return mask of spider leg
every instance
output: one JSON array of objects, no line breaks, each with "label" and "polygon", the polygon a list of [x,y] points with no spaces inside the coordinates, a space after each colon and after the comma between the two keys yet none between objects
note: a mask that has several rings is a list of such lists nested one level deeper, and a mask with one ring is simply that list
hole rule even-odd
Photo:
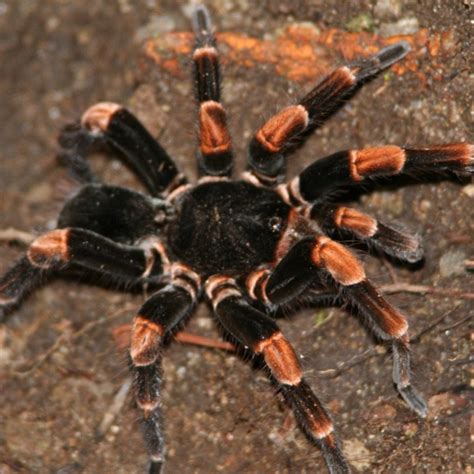
[{"label": "spider leg", "polygon": [[122,244],[117,243],[92,231],[78,228],[64,228],[54,230],[42,235],[33,241],[26,253],[17,263],[0,278],[0,316],[9,313],[31,290],[39,285],[42,279],[55,271],[74,266],[86,271],[92,271],[120,283],[133,285],[141,281],[145,282],[162,274],[168,264],[168,259],[162,243],[157,239],[147,248]]},{"label": "spider leg", "polygon": [[[92,143],[90,146],[86,147],[77,145],[73,150],[62,150],[58,155],[59,162],[68,169],[73,178],[81,184],[93,184],[100,183],[100,179],[94,174],[90,165],[86,158],[87,154],[85,150],[88,149],[90,154],[93,149]],[[69,125],[62,130],[62,136],[66,133],[74,133],[73,129],[77,135],[78,128],[77,125]]]},{"label": "spider leg", "polygon": [[232,170],[232,146],[227,124],[227,115],[220,101],[220,68],[217,48],[209,13],[203,5],[198,5],[193,14],[193,27],[196,41],[192,57],[196,98],[199,104],[199,146],[197,152],[197,156],[200,167],[204,174],[216,176],[228,176]]},{"label": "spider leg", "polygon": [[[296,308],[300,306],[307,306],[314,307],[336,302],[338,298],[338,291],[325,284],[321,279],[316,277],[310,284],[310,288],[306,291],[299,295],[298,299],[291,299],[285,304],[278,306],[274,315],[277,316],[287,315],[289,310],[291,312]],[[271,270],[265,267],[254,270],[248,275],[245,281],[245,286],[248,294],[255,303],[260,302],[264,302],[268,305],[270,303],[266,295],[265,288],[268,279],[271,274]]]},{"label": "spider leg", "polygon": [[43,273],[41,268],[32,265],[27,257],[23,255],[4,275],[0,276],[0,322],[2,322],[4,316],[12,312],[26,296],[28,294],[41,284]]},{"label": "spider leg", "polygon": [[409,45],[403,41],[389,46],[369,58],[338,68],[327,76],[296,104],[285,108],[272,117],[257,131],[249,145],[248,157],[249,165],[254,174],[264,182],[270,183],[279,181],[283,176],[285,164],[285,158],[314,131],[349,100],[366,81],[404,57],[409,51]]},{"label": "spider leg", "polygon": [[[136,117],[120,105],[108,102],[102,102],[91,106],[82,116],[80,126],[74,124],[64,128],[59,138],[59,142],[64,150],[61,157],[74,171],[78,169],[83,171],[86,166],[84,157],[92,151],[98,145],[107,145],[124,157],[126,162],[152,195],[156,196],[161,193],[169,191],[184,181],[183,176],[179,174],[175,164],[168,154],[150,134]],[[90,179],[90,171],[85,171],[86,177]]]},{"label": "spider leg", "polygon": [[301,173],[288,184],[288,191],[292,198],[300,202],[313,202],[317,200],[325,200],[336,190],[352,185],[358,185],[363,184],[365,180],[378,177],[388,177],[396,175],[410,175],[423,177],[427,173],[465,172],[470,173],[474,172],[474,146],[466,143],[457,143],[414,149],[404,148],[392,145],[356,150],[341,151],[318,160],[304,169]]},{"label": "spider leg", "polygon": [[393,356],[393,379],[398,391],[412,410],[422,417],[426,416],[427,410],[426,404],[410,384],[410,374],[408,324],[405,317],[385,299],[366,277],[363,266],[353,254],[342,245],[324,236],[320,235],[315,237],[305,237],[293,246],[282,260],[278,263],[270,277],[260,283],[261,291],[264,295],[264,300],[277,305],[283,304],[298,296],[317,278],[325,278],[341,291],[341,297],[356,307],[362,315],[370,328],[377,337],[392,344]]},{"label": "spider leg", "polygon": [[341,205],[323,204],[316,204],[307,208],[306,214],[317,221],[326,234],[333,235],[338,232],[355,238],[365,242],[369,245],[389,255],[404,261],[415,262],[421,259],[423,255],[423,250],[420,237],[409,233],[400,226],[393,224],[387,224],[378,220],[371,216],[356,209]]},{"label": "spider leg", "polygon": [[297,419],[308,438],[320,447],[330,472],[334,474],[343,474],[349,472],[349,468],[340,449],[329,414],[309,386],[303,377],[302,370],[297,357],[293,348],[283,335],[274,320],[252,306],[247,302],[233,279],[222,275],[214,275],[206,281],[206,292],[213,305],[214,311],[220,323],[236,340],[254,353],[262,356],[273,378],[277,383],[283,395],[293,410]]},{"label": "spider leg", "polygon": [[148,298],[134,318],[131,337],[130,356],[134,382],[135,398],[138,406],[143,412],[142,423],[145,441],[150,458],[149,474],[159,474],[162,470],[164,459],[164,442],[160,410],[161,360],[161,350],[164,339],[191,311],[196,301],[200,283],[199,276],[181,264],[172,264],[172,282]]}]

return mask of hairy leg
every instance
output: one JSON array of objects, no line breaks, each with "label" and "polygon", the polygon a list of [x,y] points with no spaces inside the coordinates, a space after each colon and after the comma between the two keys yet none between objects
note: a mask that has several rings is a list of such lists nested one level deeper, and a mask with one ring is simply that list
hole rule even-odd
[{"label": "hairy leg", "polygon": [[426,416],[427,410],[426,404],[411,385],[410,374],[408,324],[404,315],[387,301],[379,291],[367,278],[363,266],[347,248],[325,236],[305,237],[294,245],[277,265],[269,277],[260,282],[260,292],[264,294],[264,300],[274,305],[284,304],[296,298],[317,279],[325,280],[339,290],[342,299],[358,309],[366,324],[378,338],[391,344],[393,352],[393,379],[398,391],[412,410],[422,417]]},{"label": "hairy leg", "polygon": [[32,242],[24,257],[15,263],[0,279],[0,316],[11,312],[31,290],[38,286],[43,278],[55,272],[74,266],[85,271],[89,270],[124,284],[135,284],[141,281],[148,281],[152,278],[159,278],[168,264],[168,258],[162,243],[157,239],[146,248],[117,243],[92,231],[78,228],[65,228],[55,230],[42,235]]},{"label": "hairy leg", "polygon": [[200,284],[200,278],[188,268],[179,264],[173,264],[171,272],[171,280],[169,284],[150,297],[143,305],[134,319],[132,330],[130,352],[132,370],[134,382],[135,398],[138,406],[142,411],[142,423],[145,441],[150,457],[149,474],[157,474],[161,473],[164,461],[164,439],[162,431],[162,423],[160,410],[161,364],[161,352],[164,339],[191,311],[196,302]]},{"label": "hairy leg", "polygon": [[75,124],[65,127],[59,138],[59,142],[63,149],[62,158],[74,170],[84,170],[85,157],[98,146],[109,146],[113,151],[118,151],[133,171],[143,183],[151,194],[155,196],[169,192],[184,181],[183,176],[179,174],[175,164],[171,158],[163,148],[150,134],[136,117],[121,105],[108,102],[101,102],[92,106],[83,114],[79,125]]},{"label": "hairy leg", "polygon": [[284,173],[286,157],[332,115],[344,105],[367,80],[375,76],[380,72],[401,59],[408,53],[409,47],[407,43],[401,42],[383,49],[373,56],[339,68],[334,71],[327,76],[296,104],[285,108],[268,120],[256,133],[249,146],[248,159],[250,168],[255,175],[264,182],[269,183],[280,181]]},{"label": "hairy leg", "polygon": [[217,176],[225,176],[230,175],[232,168],[232,146],[227,124],[227,116],[220,99],[220,86],[221,78],[218,52],[209,13],[203,5],[199,5],[193,13],[193,27],[195,35],[195,46],[192,57],[193,63],[195,93],[199,108],[199,146],[197,152],[198,161],[203,174]]},{"label": "hairy leg", "polygon": [[215,275],[206,281],[206,292],[213,305],[214,311],[220,323],[238,342],[254,353],[262,356],[271,375],[278,385],[284,397],[293,410],[297,419],[308,438],[321,449],[330,472],[334,474],[344,474],[350,471],[340,449],[329,414],[303,377],[302,370],[294,350],[291,345],[282,334],[274,320],[252,306],[247,302],[236,283],[231,278],[221,275]]},{"label": "hairy leg", "polygon": [[474,146],[466,143],[438,145],[424,148],[410,149],[391,145],[357,150],[346,150],[321,158],[306,168],[288,184],[287,190],[291,198],[301,203],[308,203],[327,200],[336,191],[352,185],[361,185],[365,181],[380,177],[388,177],[398,175],[408,175],[420,177],[430,173],[445,173],[449,172],[468,173],[474,172]]}]

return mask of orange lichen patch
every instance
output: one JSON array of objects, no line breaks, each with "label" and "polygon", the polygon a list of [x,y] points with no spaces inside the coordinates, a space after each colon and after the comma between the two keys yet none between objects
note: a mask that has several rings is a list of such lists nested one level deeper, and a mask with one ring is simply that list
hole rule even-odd
[{"label": "orange lichen patch", "polygon": [[27,256],[31,263],[36,266],[47,266],[55,259],[59,259],[62,261],[68,261],[69,259],[68,239],[69,235],[69,229],[58,229],[47,233],[35,239],[28,249]]},{"label": "orange lichen patch", "polygon": [[134,364],[138,366],[143,366],[148,365],[154,362],[158,356],[161,338],[164,334],[164,330],[163,326],[149,320],[142,316],[139,315],[135,317],[132,328],[130,348],[130,354]]},{"label": "orange lichen patch", "polygon": [[171,73],[172,75],[176,76],[180,75],[181,71],[182,71],[181,66],[178,60],[173,58],[171,58],[163,61],[163,68]]},{"label": "orange lichen patch", "polygon": [[384,147],[368,148],[361,150],[353,150],[349,152],[350,168],[351,175],[354,181],[361,181],[365,175],[388,174],[394,174],[398,173],[402,170],[406,160],[406,156],[405,152],[402,148],[395,146],[382,146]]},{"label": "orange lichen patch", "polygon": [[269,338],[258,343],[254,349],[256,353],[262,353],[267,364],[276,380],[283,384],[290,385],[297,385],[302,380],[302,371],[296,355],[291,345],[284,337],[282,333],[278,332]]},{"label": "orange lichen patch", "polygon": [[266,49],[271,43],[247,36],[233,33],[222,33],[217,35],[218,42],[228,47],[224,54],[224,64],[227,60],[230,62],[234,62],[245,67],[252,67],[261,62],[274,62],[269,59],[273,57],[274,52]]},{"label": "orange lichen patch", "polygon": [[212,101],[208,101],[201,104],[199,115],[200,137],[200,149],[203,155],[207,155],[225,152],[230,150],[231,146],[231,141],[227,126],[227,122],[225,110],[218,102]]},{"label": "orange lichen patch", "polygon": [[[401,35],[384,38],[367,32],[351,33],[334,28],[321,31],[305,25],[296,24],[288,27],[275,40],[264,40],[233,33],[221,33],[216,35],[220,46],[220,53],[223,63],[234,63],[241,67],[254,67],[258,64],[273,64],[278,74],[297,82],[312,82],[334,69],[335,64],[350,61],[373,54],[384,47],[402,40],[410,44],[412,50],[402,62],[394,65],[392,69],[398,76],[410,72],[415,73],[422,82],[426,81],[425,72],[419,71],[419,58],[429,53],[431,69],[442,66],[442,58],[446,53],[453,54],[453,50],[457,47],[453,31],[431,33],[425,28],[412,35]],[[186,60],[175,61],[182,56],[190,56],[194,42],[193,35],[189,33],[169,33],[158,38],[148,40],[145,45],[145,55],[156,64],[173,75],[183,76],[188,73],[185,66]]]},{"label": "orange lichen patch", "polygon": [[365,279],[365,273],[361,264],[355,256],[346,248],[342,245],[324,236],[318,238],[311,254],[312,261],[316,266],[325,268],[331,274],[335,281],[345,286],[353,285],[360,282]]},{"label": "orange lichen patch", "polygon": [[334,214],[334,221],[337,227],[347,229],[363,237],[370,237],[374,235],[377,230],[377,221],[369,216],[355,209],[346,207],[339,207]]},{"label": "orange lichen patch", "polygon": [[255,136],[259,143],[270,152],[276,152],[280,151],[283,145],[295,135],[304,130],[308,124],[308,113],[302,105],[298,105],[285,108],[268,120],[258,131]]}]

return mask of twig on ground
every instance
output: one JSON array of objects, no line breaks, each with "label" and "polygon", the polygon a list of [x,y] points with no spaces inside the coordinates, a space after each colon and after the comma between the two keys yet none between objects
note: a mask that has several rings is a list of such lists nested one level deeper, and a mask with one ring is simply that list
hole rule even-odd
[{"label": "twig on ground", "polygon": [[[360,364],[373,357],[385,355],[386,351],[380,350],[380,346],[368,349],[363,352],[352,357],[346,361],[339,363],[336,368],[323,370],[316,372],[323,378],[336,378],[344,372]],[[423,329],[410,340],[412,344],[419,342],[422,336],[431,331],[435,328],[452,313],[452,311],[444,314]],[[473,315],[469,315],[464,318],[449,326],[443,327],[438,331],[442,332],[460,326],[474,317]]]},{"label": "twig on ground", "polygon": [[451,330],[459,326],[472,319],[474,319],[474,314],[468,314],[468,315],[461,319],[462,320],[457,321],[451,325],[447,326],[444,327],[440,329],[440,332]]},{"label": "twig on ground", "polygon": [[188,332],[180,331],[174,335],[175,340],[185,343],[201,346],[205,347],[216,348],[229,351],[235,351],[236,347],[232,344],[228,342],[216,339],[209,338]]},{"label": "twig on ground", "polygon": [[424,335],[431,331],[436,327],[449,316],[451,315],[452,311],[450,311],[445,313],[439,317],[427,326],[420,331],[419,331],[417,335],[416,335],[410,339],[411,344],[415,344],[419,342]]},{"label": "twig on ground", "polygon": [[132,385],[132,381],[129,376],[124,382],[115,395],[109,408],[105,413],[99,426],[97,430],[97,434],[99,438],[102,438],[107,432],[124,405]]},{"label": "twig on ground", "polygon": [[446,289],[423,285],[415,285],[407,283],[394,283],[392,284],[382,285],[380,288],[383,292],[389,294],[405,292],[407,293],[422,294],[429,294],[435,296],[448,296],[457,297],[463,299],[474,299],[474,292],[462,292],[464,291]]},{"label": "twig on ground", "polygon": [[[27,368],[22,370],[13,369],[13,373],[18,376],[26,376],[41,366],[62,344],[75,340],[95,327],[106,322],[113,320],[125,312],[133,310],[135,308],[125,307],[113,314],[85,324],[82,328],[72,334],[66,333],[61,334],[51,347],[47,350],[33,363]],[[446,290],[423,285],[414,285],[406,283],[394,283],[381,286],[381,290],[386,293],[399,293],[404,292],[418,294],[426,294],[457,297],[465,299],[474,299],[474,293],[455,290]],[[230,351],[235,351],[235,346],[229,342],[205,337],[185,332],[179,332],[175,334],[174,338],[180,342]],[[370,358],[381,354],[375,349],[371,349],[361,354],[355,356],[347,361],[340,364],[334,369],[329,369],[317,372],[322,376],[329,378],[334,378],[349,369],[361,363]],[[412,343],[418,342],[422,336],[433,329],[451,313],[446,313],[440,317],[427,327],[420,331],[416,336],[411,339]],[[451,326],[442,329],[442,331],[454,328],[462,324],[473,317],[470,315]]]},{"label": "twig on ground", "polygon": [[346,361],[339,363],[336,368],[317,371],[317,374],[322,378],[336,378],[344,372],[355,366],[360,364],[373,357],[385,354],[385,351],[381,352],[378,347],[371,347],[363,352],[352,357]]},{"label": "twig on ground", "polygon": [[393,284],[398,284],[399,282],[398,276],[393,267],[388,259],[383,257],[382,260],[383,265],[384,265],[387,270],[389,274]]},{"label": "twig on ground", "polygon": [[[180,331],[173,335],[174,339],[180,342],[204,347],[215,348],[230,351],[235,351],[236,347],[231,343],[217,339],[206,337],[184,331]],[[115,342],[119,350],[128,350],[130,345],[132,325],[128,323],[126,323],[116,327],[112,330],[115,340]]]},{"label": "twig on ground", "polygon": [[60,335],[52,345],[36,359],[34,363],[25,364],[27,368],[22,368],[18,369],[14,367],[12,373],[17,376],[24,377],[29,375],[45,363],[53,353],[54,353],[65,343],[73,341],[77,339],[96,327],[107,322],[114,320],[126,312],[132,311],[135,307],[127,306],[122,308],[111,315],[103,317],[93,321],[91,321],[83,325],[80,329],[73,333],[66,332]]},{"label": "twig on ground", "polygon": [[5,229],[0,229],[0,242],[16,242],[20,244],[25,246],[29,246],[36,238],[36,236],[30,233],[25,232],[17,229],[11,228]]}]

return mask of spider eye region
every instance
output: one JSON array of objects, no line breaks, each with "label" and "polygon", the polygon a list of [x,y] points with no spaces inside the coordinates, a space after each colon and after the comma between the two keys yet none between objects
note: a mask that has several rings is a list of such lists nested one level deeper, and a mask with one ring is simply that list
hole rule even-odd
[{"label": "spider eye region", "polygon": [[272,217],[271,217],[268,222],[269,226],[272,231],[272,232],[279,233],[281,232],[283,225],[283,221],[280,217],[276,216]]},{"label": "spider eye region", "polygon": [[243,181],[223,181],[201,184],[189,191],[180,204],[177,213],[177,218],[170,226],[168,240],[176,257],[202,274],[225,273],[231,275],[237,275],[253,269],[262,264],[272,262],[275,257],[275,250],[286,225],[290,208],[275,191],[253,185]]}]

